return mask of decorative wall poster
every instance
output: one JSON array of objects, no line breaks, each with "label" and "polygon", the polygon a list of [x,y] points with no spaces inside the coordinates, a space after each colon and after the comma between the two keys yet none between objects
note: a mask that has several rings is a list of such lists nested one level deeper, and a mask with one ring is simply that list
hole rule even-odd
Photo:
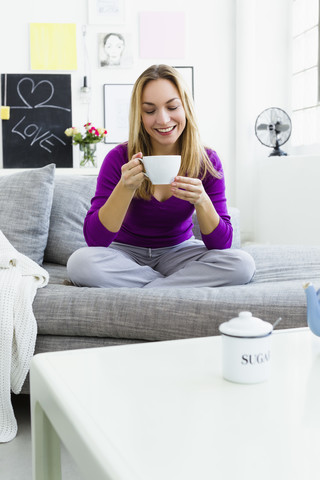
[{"label": "decorative wall poster", "polygon": [[185,58],[185,12],[140,12],[140,58]]},{"label": "decorative wall poster", "polygon": [[132,43],[133,45],[132,35],[114,30],[114,31],[98,34],[99,66],[109,68],[132,67],[133,63]]},{"label": "decorative wall poster", "polygon": [[[6,94],[7,104],[10,108],[10,119],[2,121],[3,155],[3,168],[32,168],[41,167],[54,162],[57,167],[72,167],[72,145],[63,132],[72,125],[71,102],[71,75],[63,74],[7,74],[7,90]],[[2,101],[4,98],[4,73],[1,77],[2,93]]]},{"label": "decorative wall poster", "polygon": [[31,69],[34,70],[77,70],[77,56],[76,33],[76,24],[35,23],[30,23],[30,47]]},{"label": "decorative wall poster", "polygon": [[108,126],[108,134],[105,140],[105,143],[112,144],[116,144],[124,142],[128,140],[129,130],[129,116],[130,102],[133,84],[104,84],[104,124]]}]

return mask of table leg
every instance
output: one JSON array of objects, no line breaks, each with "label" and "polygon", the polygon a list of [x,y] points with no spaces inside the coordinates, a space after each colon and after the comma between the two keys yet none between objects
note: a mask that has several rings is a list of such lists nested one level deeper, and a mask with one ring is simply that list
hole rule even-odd
[{"label": "table leg", "polygon": [[32,436],[33,471],[33,480],[61,480],[61,449],[60,440],[50,421],[38,402],[32,402],[31,408],[32,408],[31,422]]}]

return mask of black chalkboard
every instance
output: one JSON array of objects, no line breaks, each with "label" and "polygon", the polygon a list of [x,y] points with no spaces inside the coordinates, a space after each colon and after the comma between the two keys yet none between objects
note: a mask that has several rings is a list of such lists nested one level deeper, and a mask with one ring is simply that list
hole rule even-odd
[{"label": "black chalkboard", "polygon": [[6,105],[10,107],[10,120],[2,120],[3,158],[3,168],[32,168],[41,167],[54,162],[57,167],[73,167],[73,162],[71,141],[63,132],[72,125],[71,104],[71,75],[63,74],[6,74],[1,74],[2,94],[2,105],[4,105],[6,84]]}]

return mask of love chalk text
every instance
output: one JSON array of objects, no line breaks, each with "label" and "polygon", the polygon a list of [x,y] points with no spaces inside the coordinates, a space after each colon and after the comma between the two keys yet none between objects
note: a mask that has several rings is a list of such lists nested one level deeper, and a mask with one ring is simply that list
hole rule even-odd
[{"label": "love chalk text", "polygon": [[[17,124],[12,128],[11,132],[19,135],[25,140],[32,138],[31,143],[30,141],[30,146],[32,146],[37,142],[39,142],[39,146],[44,149],[50,153],[52,153],[52,149],[55,145],[54,140],[58,141],[64,145],[67,144],[57,136],[49,131],[49,130],[44,133],[40,134],[42,129],[37,125],[33,123],[23,127],[23,123],[26,117],[25,115],[23,118],[19,120]],[[21,128],[21,131],[18,130],[18,127]]]},{"label": "love chalk text", "polygon": [[[62,110],[69,112],[72,110],[70,109],[49,103],[53,96],[54,96],[55,90],[53,83],[48,80],[42,80],[36,83],[35,83],[33,79],[28,77],[24,77],[17,83],[17,93],[22,102],[22,105],[11,106],[11,109],[23,109],[30,110],[46,108]],[[30,146],[38,145],[51,154],[58,142],[64,146],[67,144],[50,130],[42,127],[36,123],[30,123],[25,114],[24,116],[20,118],[11,130],[12,133],[20,136],[24,141],[28,141]]]}]

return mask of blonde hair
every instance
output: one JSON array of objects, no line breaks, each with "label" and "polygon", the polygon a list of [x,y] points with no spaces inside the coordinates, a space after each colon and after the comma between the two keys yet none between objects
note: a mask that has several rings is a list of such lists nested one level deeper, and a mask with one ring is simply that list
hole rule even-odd
[{"label": "blonde hair", "polygon": [[[220,174],[215,170],[208,156],[204,147],[201,143],[198,127],[196,122],[193,101],[182,76],[172,67],[163,64],[151,66],[141,74],[135,83],[132,94],[130,107],[129,124],[128,161],[135,154],[141,151],[144,155],[152,155],[152,147],[150,137],[143,126],[142,117],[141,101],[144,88],[149,81],[160,79],[166,79],[172,82],[177,89],[185,112],[186,120],[186,126],[179,139],[180,142],[181,164],[179,175],[203,179],[208,171],[214,176],[220,179]],[[136,190],[136,196],[145,199],[149,199],[153,192],[153,184],[146,178],[140,187]]]}]

